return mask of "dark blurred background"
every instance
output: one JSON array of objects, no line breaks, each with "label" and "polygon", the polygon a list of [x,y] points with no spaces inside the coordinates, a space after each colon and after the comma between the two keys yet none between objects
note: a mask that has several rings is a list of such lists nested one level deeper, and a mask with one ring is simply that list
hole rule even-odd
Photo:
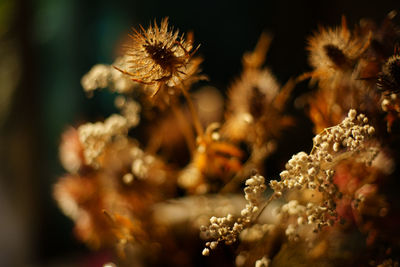
[{"label": "dark blurred background", "polygon": [[[72,230],[73,223],[60,212],[52,198],[52,186],[64,172],[58,160],[58,145],[62,131],[69,125],[76,125],[80,122],[98,119],[112,112],[112,94],[102,91],[89,100],[82,91],[80,79],[95,63],[112,63],[119,45],[131,28],[141,24],[147,27],[150,21],[168,16],[171,24],[183,32],[194,30],[196,43],[202,43],[198,53],[204,57],[203,72],[209,76],[211,84],[224,92],[241,69],[241,57],[243,53],[253,48],[261,32],[265,30],[273,34],[274,39],[267,58],[267,64],[282,84],[291,77],[309,70],[305,49],[306,39],[319,25],[330,26],[339,25],[341,16],[346,14],[350,27],[364,17],[371,18],[379,23],[389,11],[400,8],[400,2],[396,0],[364,1],[323,1],[319,0],[301,1],[278,0],[272,1],[217,1],[205,0],[201,1],[135,0],[129,1],[115,0],[111,1],[55,0],[0,0],[0,187],[0,266],[74,266],[79,262],[86,266],[101,266],[92,260],[93,254],[73,238]],[[294,92],[298,95],[307,90],[307,84],[300,84]],[[292,150],[298,151],[300,144]]]}]

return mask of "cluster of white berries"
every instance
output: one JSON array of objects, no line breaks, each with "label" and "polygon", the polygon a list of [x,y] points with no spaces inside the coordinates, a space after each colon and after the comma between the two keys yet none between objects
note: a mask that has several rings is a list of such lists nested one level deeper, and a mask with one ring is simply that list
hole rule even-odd
[{"label": "cluster of white berries", "polygon": [[[339,125],[326,129],[320,134],[313,138],[314,146],[312,151],[309,155],[304,152],[300,152],[292,157],[285,166],[287,170],[280,172],[281,181],[272,180],[270,183],[271,188],[280,196],[283,190],[296,188],[301,189],[305,188],[322,190],[331,183],[331,179],[334,173],[332,168],[337,162],[358,152],[365,148],[363,142],[368,137],[374,133],[374,128],[367,124],[368,120],[363,114],[357,115],[356,110],[350,110],[347,117]],[[347,154],[344,152],[353,152]]]},{"label": "cluster of white berries", "polygon": [[131,168],[131,172],[127,173],[122,177],[122,181],[127,185],[131,184],[135,180],[147,180],[152,183],[158,184],[162,184],[166,178],[166,174],[164,170],[160,164],[162,164],[159,159],[152,155],[145,152],[137,146],[135,146],[130,150],[130,154],[132,158]]},{"label": "cluster of white berries", "polygon": [[266,189],[265,180],[261,175],[256,174],[246,180],[246,186],[244,190],[247,203],[245,208],[241,212],[241,216],[235,220],[233,216],[229,213],[226,217],[218,218],[214,216],[210,218],[210,224],[208,227],[204,226],[201,227],[201,231],[205,233],[205,236],[216,241],[206,242],[206,247],[203,251],[202,254],[206,256],[210,254],[210,249],[215,249],[219,242],[223,241],[229,245],[236,241],[239,235],[245,227],[246,227],[252,222],[253,218],[259,214],[259,208],[263,201],[263,193]]},{"label": "cluster of white berries", "polygon": [[[286,170],[280,173],[281,181],[271,180],[270,187],[275,191],[269,200],[282,196],[285,191],[296,189],[301,190],[306,189],[318,191],[321,196],[319,202],[313,203],[309,202],[302,205],[296,200],[291,201],[281,207],[281,214],[298,218],[292,223],[288,224],[285,233],[291,241],[299,238],[297,231],[298,226],[306,224],[315,226],[314,231],[319,231],[323,226],[332,225],[337,215],[335,208],[335,201],[340,195],[333,181],[334,168],[341,160],[352,157],[357,154],[359,158],[366,161],[367,157],[363,156],[361,152],[365,151],[371,155],[371,148],[365,145],[365,141],[374,133],[374,128],[368,124],[368,119],[362,114],[357,115],[356,110],[350,110],[347,117],[338,125],[326,129],[313,139],[314,146],[310,154],[301,152],[293,156],[286,165]],[[221,218],[211,217],[209,227],[203,226],[201,230],[206,233],[207,237],[217,241],[206,242],[206,247],[203,251],[203,255],[209,255],[210,249],[214,249],[221,241],[230,244],[236,241],[239,234],[257,218],[264,203],[270,203],[263,198],[263,193],[266,189],[263,176],[255,175],[246,181],[245,196],[248,203],[241,212],[241,216],[236,220],[230,215]],[[249,235],[254,233],[249,229],[240,237],[246,239],[247,233],[250,238],[264,236],[260,230],[268,231],[268,227],[263,228],[260,224],[257,229],[258,235]],[[261,265],[261,259],[258,266],[266,266],[269,264]],[[371,156],[367,160],[372,161]]]},{"label": "cluster of white berries", "polygon": [[287,203],[281,206],[279,210],[279,217],[281,221],[284,217],[297,217],[297,221],[294,225],[293,223],[287,225],[285,232],[285,233],[289,240],[295,241],[299,239],[299,235],[297,233],[297,226],[305,224],[305,216],[304,216],[306,209],[306,207],[302,205],[296,200],[292,200]]},{"label": "cluster of white berries", "polygon": [[250,178],[246,180],[245,184],[246,186],[244,190],[245,194],[245,198],[248,202],[248,203],[245,208],[241,211],[241,215],[247,220],[250,220],[253,215],[258,214],[260,204],[263,202],[263,193],[266,189],[265,180],[263,176],[256,174]]},{"label": "cluster of white berries", "polygon": [[93,66],[91,70],[87,74],[82,77],[81,83],[85,91],[88,92],[95,90],[98,88],[106,88],[108,85],[108,79],[110,72],[110,67],[106,65],[100,64]]},{"label": "cluster of white berries", "polygon": [[128,125],[130,127],[134,127],[138,125],[140,121],[140,116],[139,116],[141,108],[141,107],[137,102],[132,99],[128,99],[123,96],[118,96],[115,100],[115,106],[121,110],[121,114],[127,119]]},{"label": "cluster of white berries", "polygon": [[126,135],[129,129],[127,119],[120,115],[114,114],[104,121],[105,122],[88,123],[81,125],[78,129],[79,139],[84,148],[84,157],[87,164],[93,167],[98,167],[97,159],[101,154],[108,143],[111,142],[113,137]]},{"label": "cluster of white berries", "polygon": [[[293,189],[307,189],[316,190],[320,192],[322,196],[321,202],[317,204],[313,203],[309,203],[305,206],[300,205],[297,201],[290,202],[282,207],[282,212],[292,215],[298,216],[297,225],[306,223],[316,225],[315,230],[319,229],[324,226],[333,224],[333,220],[336,216],[334,199],[339,195],[336,187],[333,182],[334,168],[337,163],[341,160],[353,156],[363,150],[369,150],[363,143],[367,138],[374,133],[374,128],[367,124],[368,120],[363,114],[357,115],[356,110],[350,110],[347,117],[339,125],[326,129],[314,138],[314,146],[312,152],[308,154],[301,152],[293,156],[286,165],[286,170],[280,173],[281,181],[271,180],[270,186],[278,197],[282,195],[283,191]],[[294,237],[296,225],[290,224],[285,233],[290,237]]]},{"label": "cluster of white berries", "polygon": [[155,159],[153,156],[149,155],[145,155],[145,153],[138,147],[133,147],[131,151],[131,155],[132,155],[134,159],[132,163],[132,173],[139,179],[145,179],[149,170],[149,165],[153,163]]},{"label": "cluster of white berries", "polygon": [[368,125],[368,118],[364,114],[360,114],[357,116],[356,110],[352,109],[348,113],[348,115],[340,124],[330,128],[327,128],[323,133],[318,135],[314,138],[315,156],[318,160],[323,160],[332,149],[334,153],[340,151],[338,150],[346,149],[351,151],[355,150],[359,150],[363,148],[363,143],[366,138],[374,134],[375,130],[372,126]]},{"label": "cluster of white berries", "polygon": [[120,57],[111,65],[98,64],[92,67],[92,68],[87,74],[82,77],[81,82],[82,86],[87,93],[91,93],[97,89],[100,89],[109,87],[110,89],[120,93],[128,93],[132,91],[138,84],[133,82],[128,76],[113,68],[113,66],[117,66],[123,68],[127,65],[126,62],[127,59],[124,57]]},{"label": "cluster of white berries", "polygon": [[[129,129],[139,124],[140,118],[139,114],[140,110],[140,106],[135,100],[128,100],[121,96],[116,98],[116,106],[121,109],[122,115],[117,114],[113,114],[103,122],[89,123],[83,124],[78,129],[79,140],[83,146],[84,150],[84,157],[87,164],[97,168],[98,164],[97,159],[101,154],[108,143],[112,141],[114,137],[118,136],[122,137],[127,135]],[[126,180],[129,180],[128,175]]]},{"label": "cluster of white berries", "polygon": [[[297,228],[301,225],[315,225],[314,231],[316,231],[326,225],[332,226],[334,223],[333,219],[336,215],[334,211],[328,212],[328,208],[321,205],[317,205],[313,203],[307,203],[307,205],[303,205],[299,204],[297,200],[292,200],[280,208],[280,214],[281,218],[286,215],[293,218],[294,217],[298,219],[292,223],[288,224],[285,233],[289,240],[296,241],[299,239]],[[333,201],[330,205],[334,206]]]},{"label": "cluster of white berries", "polygon": [[252,226],[245,229],[241,232],[239,237],[241,242],[249,242],[247,243],[255,242],[260,240],[267,234],[271,231],[275,229],[276,226],[272,224],[261,224],[257,223]]}]

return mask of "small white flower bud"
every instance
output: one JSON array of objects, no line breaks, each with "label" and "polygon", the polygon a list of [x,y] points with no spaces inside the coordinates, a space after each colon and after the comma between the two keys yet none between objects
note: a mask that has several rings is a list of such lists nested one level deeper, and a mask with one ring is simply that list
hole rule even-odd
[{"label": "small white flower bud", "polygon": [[205,256],[209,256],[210,252],[208,248],[204,248],[202,252],[202,255]]},{"label": "small white flower bud", "polygon": [[352,109],[351,109],[348,114],[348,117],[352,120],[354,120],[355,119],[357,114],[356,110]]}]

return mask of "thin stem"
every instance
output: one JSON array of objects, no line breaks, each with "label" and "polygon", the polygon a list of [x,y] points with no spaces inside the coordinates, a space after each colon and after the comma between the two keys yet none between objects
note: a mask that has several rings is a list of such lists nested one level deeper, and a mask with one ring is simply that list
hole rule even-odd
[{"label": "thin stem", "polygon": [[199,119],[198,114],[194,106],[193,102],[190,97],[189,93],[187,92],[183,86],[181,86],[181,90],[183,93],[184,97],[185,97],[191,114],[193,122],[196,132],[197,136],[202,137],[204,133],[202,126]]},{"label": "thin stem", "polygon": [[[321,132],[318,134],[316,135],[318,136],[322,136],[327,133],[334,127],[336,126],[332,126],[327,128],[326,128]],[[309,154],[310,155],[312,155],[315,151],[317,149],[315,145],[313,145],[312,149]]]},{"label": "thin stem", "polygon": [[[226,193],[231,192],[238,188],[241,183],[251,174],[252,170],[257,169],[257,166],[259,166],[263,159],[268,155],[269,151],[265,149],[258,150],[263,152],[256,153],[252,153],[250,158],[247,161],[242,167],[242,169],[238,172],[236,174],[219,192],[220,193]],[[253,150],[254,152],[254,147]]]},{"label": "thin stem", "polygon": [[273,200],[276,198],[276,194],[274,193],[273,193],[268,200],[263,203],[261,208],[259,208],[259,210],[257,214],[251,219],[251,223],[252,221],[253,223],[258,220],[258,219],[265,209],[272,201]]},{"label": "thin stem", "polygon": [[174,114],[178,120],[178,124],[184,136],[186,142],[188,146],[191,153],[195,150],[195,141],[194,134],[190,125],[186,122],[185,117],[181,109],[179,108],[175,105],[171,105],[172,109],[172,110]]}]

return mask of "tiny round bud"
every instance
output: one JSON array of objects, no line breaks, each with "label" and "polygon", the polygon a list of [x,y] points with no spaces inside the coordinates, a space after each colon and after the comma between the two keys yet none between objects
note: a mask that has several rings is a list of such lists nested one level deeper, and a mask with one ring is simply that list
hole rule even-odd
[{"label": "tiny round bud", "polygon": [[217,247],[218,243],[219,242],[214,241],[212,242],[211,243],[209,247],[213,250]]},{"label": "tiny round bud", "polygon": [[123,182],[126,184],[131,184],[134,178],[132,174],[133,173],[126,173],[122,178]]},{"label": "tiny round bud", "polygon": [[351,109],[348,114],[348,117],[352,120],[354,120],[355,119],[357,114],[356,110],[352,109]]},{"label": "tiny round bud", "polygon": [[368,128],[368,134],[371,135],[375,133],[375,131],[374,126],[373,128],[372,126]]}]

